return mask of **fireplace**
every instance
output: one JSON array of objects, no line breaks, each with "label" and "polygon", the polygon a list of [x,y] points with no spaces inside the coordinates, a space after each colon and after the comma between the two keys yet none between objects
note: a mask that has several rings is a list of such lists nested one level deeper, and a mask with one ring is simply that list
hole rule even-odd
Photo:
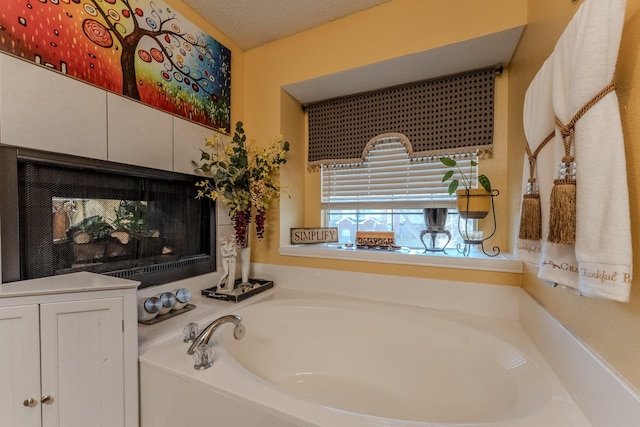
[{"label": "fireplace", "polygon": [[56,275],[78,271],[88,271],[141,281],[141,288],[215,271],[215,219],[214,204],[207,200],[196,199],[196,176],[14,147],[2,146],[0,152],[0,231],[2,283]]}]

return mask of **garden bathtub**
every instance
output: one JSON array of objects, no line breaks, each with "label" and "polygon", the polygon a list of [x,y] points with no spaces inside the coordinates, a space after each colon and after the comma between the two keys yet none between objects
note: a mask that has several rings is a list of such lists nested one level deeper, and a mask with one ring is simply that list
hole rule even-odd
[{"label": "garden bathtub", "polygon": [[[242,340],[234,340],[231,325],[222,326],[212,341],[216,354],[216,364],[205,371],[194,370],[192,361],[178,337],[170,337],[152,346],[141,356],[142,390],[144,395],[145,365],[153,366],[153,376],[163,371],[198,384],[193,396],[212,391],[216,393],[208,402],[218,399],[232,399],[236,403],[279,417],[283,421],[272,425],[363,426],[443,426],[451,425],[480,426],[589,426],[587,421],[518,322],[505,320],[276,289],[266,300],[234,307],[232,313],[242,316],[246,332]],[[144,427],[146,409],[142,404]]]}]

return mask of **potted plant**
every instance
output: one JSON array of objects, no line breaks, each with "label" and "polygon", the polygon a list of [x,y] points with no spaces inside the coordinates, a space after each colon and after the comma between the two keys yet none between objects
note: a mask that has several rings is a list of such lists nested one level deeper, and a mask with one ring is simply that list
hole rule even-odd
[{"label": "potted plant", "polygon": [[192,161],[196,172],[200,172],[208,178],[196,183],[198,188],[197,198],[205,197],[215,200],[220,199],[228,208],[235,232],[236,245],[240,250],[242,283],[247,283],[250,251],[248,233],[249,226],[253,218],[256,226],[256,235],[259,240],[264,237],[266,212],[271,202],[279,198],[281,188],[274,175],[286,161],[290,145],[280,135],[266,147],[262,149],[248,145],[243,123],[238,120],[232,140],[228,142],[219,132],[206,140],[206,149],[202,150],[200,162]]},{"label": "potted plant", "polygon": [[[448,188],[449,196],[455,192],[457,196],[457,203],[459,215],[463,218],[470,219],[480,219],[486,217],[491,208],[491,198],[492,190],[489,178],[483,174],[477,176],[477,181],[480,185],[480,188],[472,187],[475,180],[473,177],[473,168],[479,165],[474,161],[470,162],[471,171],[466,175],[458,165],[455,159],[448,157],[440,157],[439,159],[442,164],[453,169],[447,171],[442,178],[442,182],[451,180]],[[458,189],[462,185],[463,189]],[[457,173],[457,177],[453,176]]]}]

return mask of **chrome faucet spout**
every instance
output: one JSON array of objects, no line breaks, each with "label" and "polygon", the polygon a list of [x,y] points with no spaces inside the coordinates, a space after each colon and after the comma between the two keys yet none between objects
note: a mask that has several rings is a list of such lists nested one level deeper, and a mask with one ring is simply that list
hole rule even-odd
[{"label": "chrome faucet spout", "polygon": [[244,327],[241,323],[243,319],[238,315],[227,315],[219,318],[210,323],[198,336],[189,347],[187,354],[193,355],[198,347],[203,344],[207,344],[217,329],[219,327],[225,323],[232,323],[235,325],[234,330],[234,337],[237,339],[241,339],[244,335]]}]

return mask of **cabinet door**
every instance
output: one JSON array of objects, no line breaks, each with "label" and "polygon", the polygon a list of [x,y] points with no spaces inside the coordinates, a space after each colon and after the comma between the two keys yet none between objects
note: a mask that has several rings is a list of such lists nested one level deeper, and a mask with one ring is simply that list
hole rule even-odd
[{"label": "cabinet door", "polygon": [[[39,427],[41,422],[40,411],[40,379],[39,322],[38,305],[25,305],[12,307],[0,307],[0,426],[12,426]],[[29,399],[33,399],[31,404],[23,405]]]},{"label": "cabinet door", "polygon": [[[123,310],[121,297],[42,304],[40,308],[41,322],[41,370],[43,403],[42,408],[42,427],[116,427],[124,425],[123,324]],[[52,397],[45,401],[43,396]]]},{"label": "cabinet door", "polygon": [[3,144],[12,145],[106,160],[107,156],[107,116],[106,94],[103,90],[35,64],[0,53],[0,138]]},{"label": "cabinet door", "polygon": [[173,121],[171,115],[118,95],[110,93],[107,95],[108,105],[108,160],[116,162],[170,171],[173,167]]},{"label": "cabinet door", "polygon": [[[199,162],[201,157],[201,149],[206,149],[206,139],[215,135],[214,131],[205,127],[174,116],[173,152],[174,170],[176,172],[184,173],[194,175],[194,165],[190,162],[195,161]],[[231,139],[229,137],[221,135],[221,138]]]}]

